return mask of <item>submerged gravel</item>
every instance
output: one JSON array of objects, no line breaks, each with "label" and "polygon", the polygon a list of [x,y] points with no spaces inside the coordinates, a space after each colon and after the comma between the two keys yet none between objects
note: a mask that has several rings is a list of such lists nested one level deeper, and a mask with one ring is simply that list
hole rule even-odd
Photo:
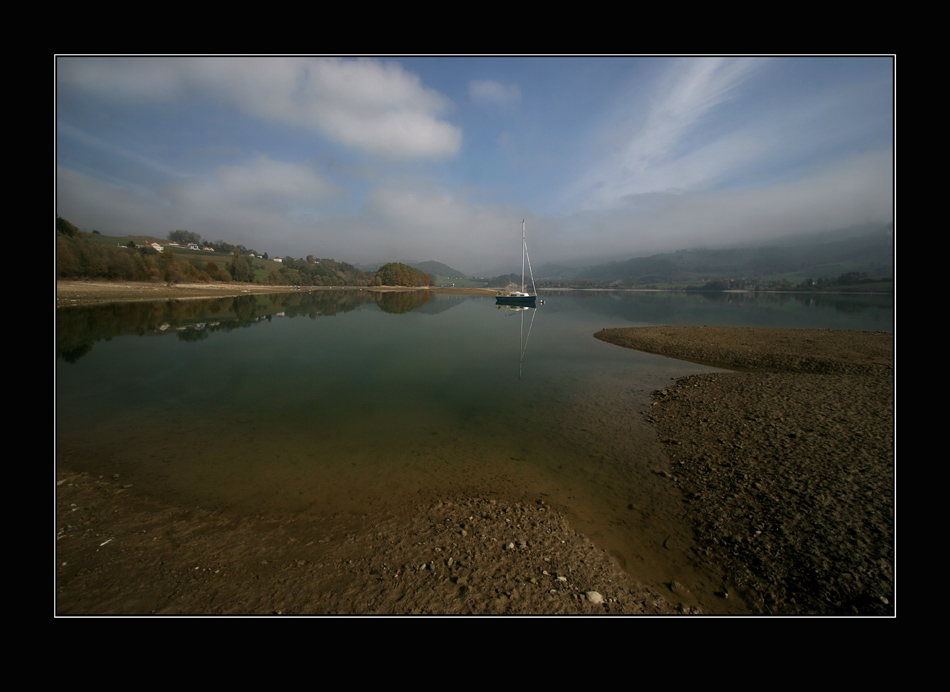
[{"label": "submerged gravel", "polygon": [[163,503],[116,479],[63,470],[58,473],[57,613],[61,615],[115,614],[148,615],[670,615],[686,612],[622,571],[614,561],[571,527],[564,516],[542,501],[526,502],[484,497],[466,497],[414,507],[395,514],[318,516],[310,514],[246,516]]}]

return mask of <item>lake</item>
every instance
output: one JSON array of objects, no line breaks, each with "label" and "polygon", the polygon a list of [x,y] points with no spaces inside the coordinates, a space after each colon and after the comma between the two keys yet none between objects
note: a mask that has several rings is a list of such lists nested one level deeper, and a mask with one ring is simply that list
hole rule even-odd
[{"label": "lake", "polygon": [[876,296],[803,296],[792,294],[550,291],[536,310],[497,307],[493,298],[409,292],[389,293],[337,289],[221,299],[63,308],[56,312],[56,442],[58,462],[74,470],[114,476],[169,502],[243,514],[369,512],[392,510],[442,498],[495,495],[526,501],[543,500],[567,513],[576,527],[638,576],[658,583],[688,569],[691,531],[679,518],[680,499],[663,473],[669,467],[654,432],[641,415],[651,403],[651,392],[683,376],[715,369],[624,349],[592,338],[602,328],[665,324],[847,329],[893,331],[893,298]]}]

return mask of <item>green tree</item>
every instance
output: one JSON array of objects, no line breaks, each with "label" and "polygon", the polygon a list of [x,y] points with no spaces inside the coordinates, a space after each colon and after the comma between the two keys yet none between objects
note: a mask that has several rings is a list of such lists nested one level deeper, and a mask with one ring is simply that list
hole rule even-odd
[{"label": "green tree", "polygon": [[79,229],[67,220],[57,216],[56,227],[57,232],[69,237],[79,237],[80,233]]},{"label": "green tree", "polygon": [[176,230],[168,233],[168,240],[187,245],[189,243],[201,244],[201,238],[200,234],[184,230]]},{"label": "green tree", "polygon": [[182,271],[174,252],[172,248],[168,247],[158,256],[157,264],[163,280],[170,284],[180,281],[182,277]]},{"label": "green tree", "polygon": [[252,275],[252,268],[251,264],[246,257],[241,256],[238,248],[234,248],[231,262],[229,262],[227,268],[232,280],[238,282],[247,282],[251,281]]}]

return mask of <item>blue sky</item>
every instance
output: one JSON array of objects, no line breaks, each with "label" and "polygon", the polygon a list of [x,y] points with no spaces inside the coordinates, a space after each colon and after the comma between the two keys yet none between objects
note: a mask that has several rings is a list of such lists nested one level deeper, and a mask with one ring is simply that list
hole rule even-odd
[{"label": "blue sky", "polygon": [[400,58],[224,57],[58,57],[56,61],[56,212],[83,229],[118,235],[149,234],[163,238],[176,228],[279,255],[330,257],[352,263],[435,259],[469,273],[491,272],[520,263],[520,222],[526,218],[532,263],[620,260],[681,248],[718,246],[894,218],[894,59],[890,57],[426,57]]}]

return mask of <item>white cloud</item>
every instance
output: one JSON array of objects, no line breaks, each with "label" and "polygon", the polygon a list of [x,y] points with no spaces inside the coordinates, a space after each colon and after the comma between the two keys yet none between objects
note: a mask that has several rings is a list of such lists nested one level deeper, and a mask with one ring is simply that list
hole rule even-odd
[{"label": "white cloud", "polygon": [[422,85],[420,79],[397,64],[368,59],[260,58],[198,58],[67,58],[58,63],[60,85],[113,100],[137,102],[213,98],[255,118],[305,128],[345,146],[376,155],[397,158],[437,158],[456,154],[461,146],[461,130],[442,118],[452,105],[443,95]]},{"label": "white cloud", "polygon": [[464,271],[475,271],[484,267],[486,263],[496,263],[500,248],[511,247],[512,258],[519,252],[520,212],[498,206],[478,204],[470,199],[464,190],[448,188],[419,179],[400,178],[386,181],[372,192],[363,210],[375,230],[372,236],[365,239],[365,246],[391,251],[406,259],[429,259],[450,258]]},{"label": "white cloud", "polygon": [[138,103],[171,101],[184,97],[186,88],[187,60],[179,58],[165,58],[161,59],[130,57],[59,57],[57,61],[57,85],[83,93],[94,94],[113,101]]},{"label": "white cloud", "polygon": [[311,205],[342,192],[307,165],[298,163],[276,162],[264,155],[259,155],[244,166],[219,166],[211,179],[218,193],[222,197],[245,206],[261,205],[282,207],[292,205]]},{"label": "white cloud", "polygon": [[482,106],[491,106],[503,108],[520,101],[522,96],[520,86],[514,83],[507,85],[491,80],[472,80],[469,84],[469,97],[475,103]]},{"label": "white cloud", "polygon": [[208,178],[179,178],[152,191],[108,184],[62,167],[58,168],[58,186],[57,213],[85,228],[96,222],[103,232],[119,234],[148,233],[163,237],[168,231],[183,228],[197,232],[206,238],[260,244],[275,230],[285,231],[299,225],[311,225],[342,191],[307,165],[273,161],[261,155],[240,166],[219,166]]}]

